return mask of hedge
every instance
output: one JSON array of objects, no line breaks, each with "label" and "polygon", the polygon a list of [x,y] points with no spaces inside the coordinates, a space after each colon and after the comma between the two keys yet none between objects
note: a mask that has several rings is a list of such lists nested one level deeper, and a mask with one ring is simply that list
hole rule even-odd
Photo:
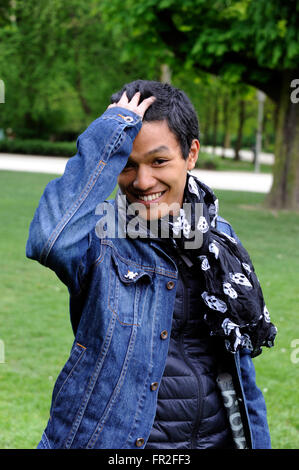
[{"label": "hedge", "polygon": [[5,139],[0,141],[0,152],[14,153],[32,155],[58,156],[65,157],[70,157],[76,154],[76,142],[53,142],[41,140],[33,139],[28,139],[24,140],[20,139]]}]

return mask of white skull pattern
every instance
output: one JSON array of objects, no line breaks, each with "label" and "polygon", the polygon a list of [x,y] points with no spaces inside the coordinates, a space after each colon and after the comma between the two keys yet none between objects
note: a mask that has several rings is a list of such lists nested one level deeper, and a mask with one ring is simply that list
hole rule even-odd
[{"label": "white skull pattern", "polygon": [[235,238],[223,232],[221,233],[229,239],[229,240],[235,244],[237,244],[237,242]]},{"label": "white skull pattern", "polygon": [[179,216],[176,221],[174,221],[172,225],[173,225],[173,231],[175,235],[179,235],[181,228],[181,219]]},{"label": "white skull pattern", "polygon": [[240,332],[239,326],[231,321],[229,318],[225,318],[221,325],[224,331],[225,335],[227,335],[228,336],[232,330],[235,330],[236,338],[235,336],[235,341],[233,347],[235,351],[239,345],[242,344],[242,336]]},{"label": "white skull pattern", "polygon": [[266,306],[265,304],[263,312],[264,318],[267,323],[271,323],[269,322],[271,321],[269,312]]},{"label": "white skull pattern", "polygon": [[237,284],[244,285],[242,286],[252,287],[252,285],[246,276],[242,273],[229,273],[229,274],[231,281]]},{"label": "white skull pattern", "polygon": [[213,242],[209,244],[209,251],[212,253],[214,253],[216,259],[218,258],[219,254],[219,249],[215,242]]},{"label": "white skull pattern", "polygon": [[227,282],[228,283],[223,283],[223,289],[224,293],[233,299],[236,299],[238,296],[237,292],[232,288],[231,284]]},{"label": "white skull pattern", "polygon": [[219,311],[223,313],[226,312],[227,308],[227,306],[225,302],[219,299],[213,295],[208,295],[208,293],[207,292],[203,292],[202,295],[202,297],[207,306],[212,309],[215,310]]},{"label": "white skull pattern", "polygon": [[197,226],[197,228],[200,232],[205,233],[209,230],[209,226],[205,217],[204,216],[200,216]]},{"label": "white skull pattern", "polygon": [[201,265],[201,269],[204,271],[209,270],[207,269],[211,269],[210,268],[209,262],[207,257],[203,255],[204,256],[200,256],[201,262],[202,260]]},{"label": "white skull pattern", "polygon": [[211,226],[214,227],[216,226],[216,220],[218,215],[219,207],[219,202],[217,198],[214,202],[215,208],[215,214],[211,222]]},{"label": "white skull pattern", "polygon": [[232,330],[236,328],[239,329],[237,324],[233,322],[228,318],[225,318],[221,325],[224,331],[225,335],[229,335]]},{"label": "white skull pattern", "polygon": [[249,264],[243,262],[242,265],[246,271],[250,274],[251,273],[251,269],[249,265]]},{"label": "white skull pattern", "polygon": [[138,274],[139,273],[128,270],[127,274],[124,277],[131,280],[135,278]]},{"label": "white skull pattern", "polygon": [[198,187],[193,177],[191,176],[190,175],[188,182],[188,187],[189,191],[198,196],[198,198],[200,197],[199,194]]},{"label": "white skull pattern", "polygon": [[188,238],[190,234],[191,227],[186,217],[185,211],[182,209],[180,209],[180,214],[177,218],[176,220],[173,224],[173,231],[176,235],[180,235],[179,234],[182,229],[183,231],[184,236]]},{"label": "white skull pattern", "polygon": [[183,221],[183,233],[186,238],[188,238],[190,234],[191,227],[187,220],[185,218]]}]

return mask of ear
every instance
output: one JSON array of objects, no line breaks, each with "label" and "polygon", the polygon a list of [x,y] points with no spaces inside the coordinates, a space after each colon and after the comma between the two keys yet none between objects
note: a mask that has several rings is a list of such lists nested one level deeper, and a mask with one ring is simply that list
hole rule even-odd
[{"label": "ear", "polygon": [[190,149],[189,154],[187,158],[187,170],[192,170],[195,166],[196,160],[197,162],[200,147],[200,143],[199,143],[198,139],[194,139],[192,142]]}]

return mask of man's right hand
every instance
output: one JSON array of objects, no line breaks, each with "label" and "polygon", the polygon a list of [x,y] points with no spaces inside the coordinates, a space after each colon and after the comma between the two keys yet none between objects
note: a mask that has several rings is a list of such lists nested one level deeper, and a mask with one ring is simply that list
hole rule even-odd
[{"label": "man's right hand", "polygon": [[119,101],[116,103],[110,104],[107,109],[114,107],[121,107],[129,110],[137,114],[143,119],[143,117],[146,111],[149,107],[155,100],[156,98],[153,96],[150,97],[145,99],[140,103],[139,104],[140,96],[140,92],[136,92],[130,102],[127,96],[126,92],[124,92],[121,97]]}]

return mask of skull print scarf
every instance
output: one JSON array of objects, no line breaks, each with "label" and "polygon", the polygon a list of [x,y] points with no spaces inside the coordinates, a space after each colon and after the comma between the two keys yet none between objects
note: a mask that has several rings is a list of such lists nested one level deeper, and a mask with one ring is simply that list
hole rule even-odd
[{"label": "skull print scarf", "polygon": [[[261,354],[262,346],[273,347],[277,329],[271,322],[269,313],[266,306],[260,284],[249,255],[238,239],[217,230],[218,201],[212,190],[193,176],[188,173],[183,198],[183,205],[178,216],[170,216],[159,220],[160,235],[165,232],[165,223],[169,229],[169,240],[178,252],[190,261],[200,274],[200,283],[199,287],[202,304],[199,309],[204,312],[204,319],[210,329],[210,334],[223,337],[226,349],[232,353],[242,348],[250,349],[252,357]],[[151,236],[149,227],[147,224],[147,235]]]}]

